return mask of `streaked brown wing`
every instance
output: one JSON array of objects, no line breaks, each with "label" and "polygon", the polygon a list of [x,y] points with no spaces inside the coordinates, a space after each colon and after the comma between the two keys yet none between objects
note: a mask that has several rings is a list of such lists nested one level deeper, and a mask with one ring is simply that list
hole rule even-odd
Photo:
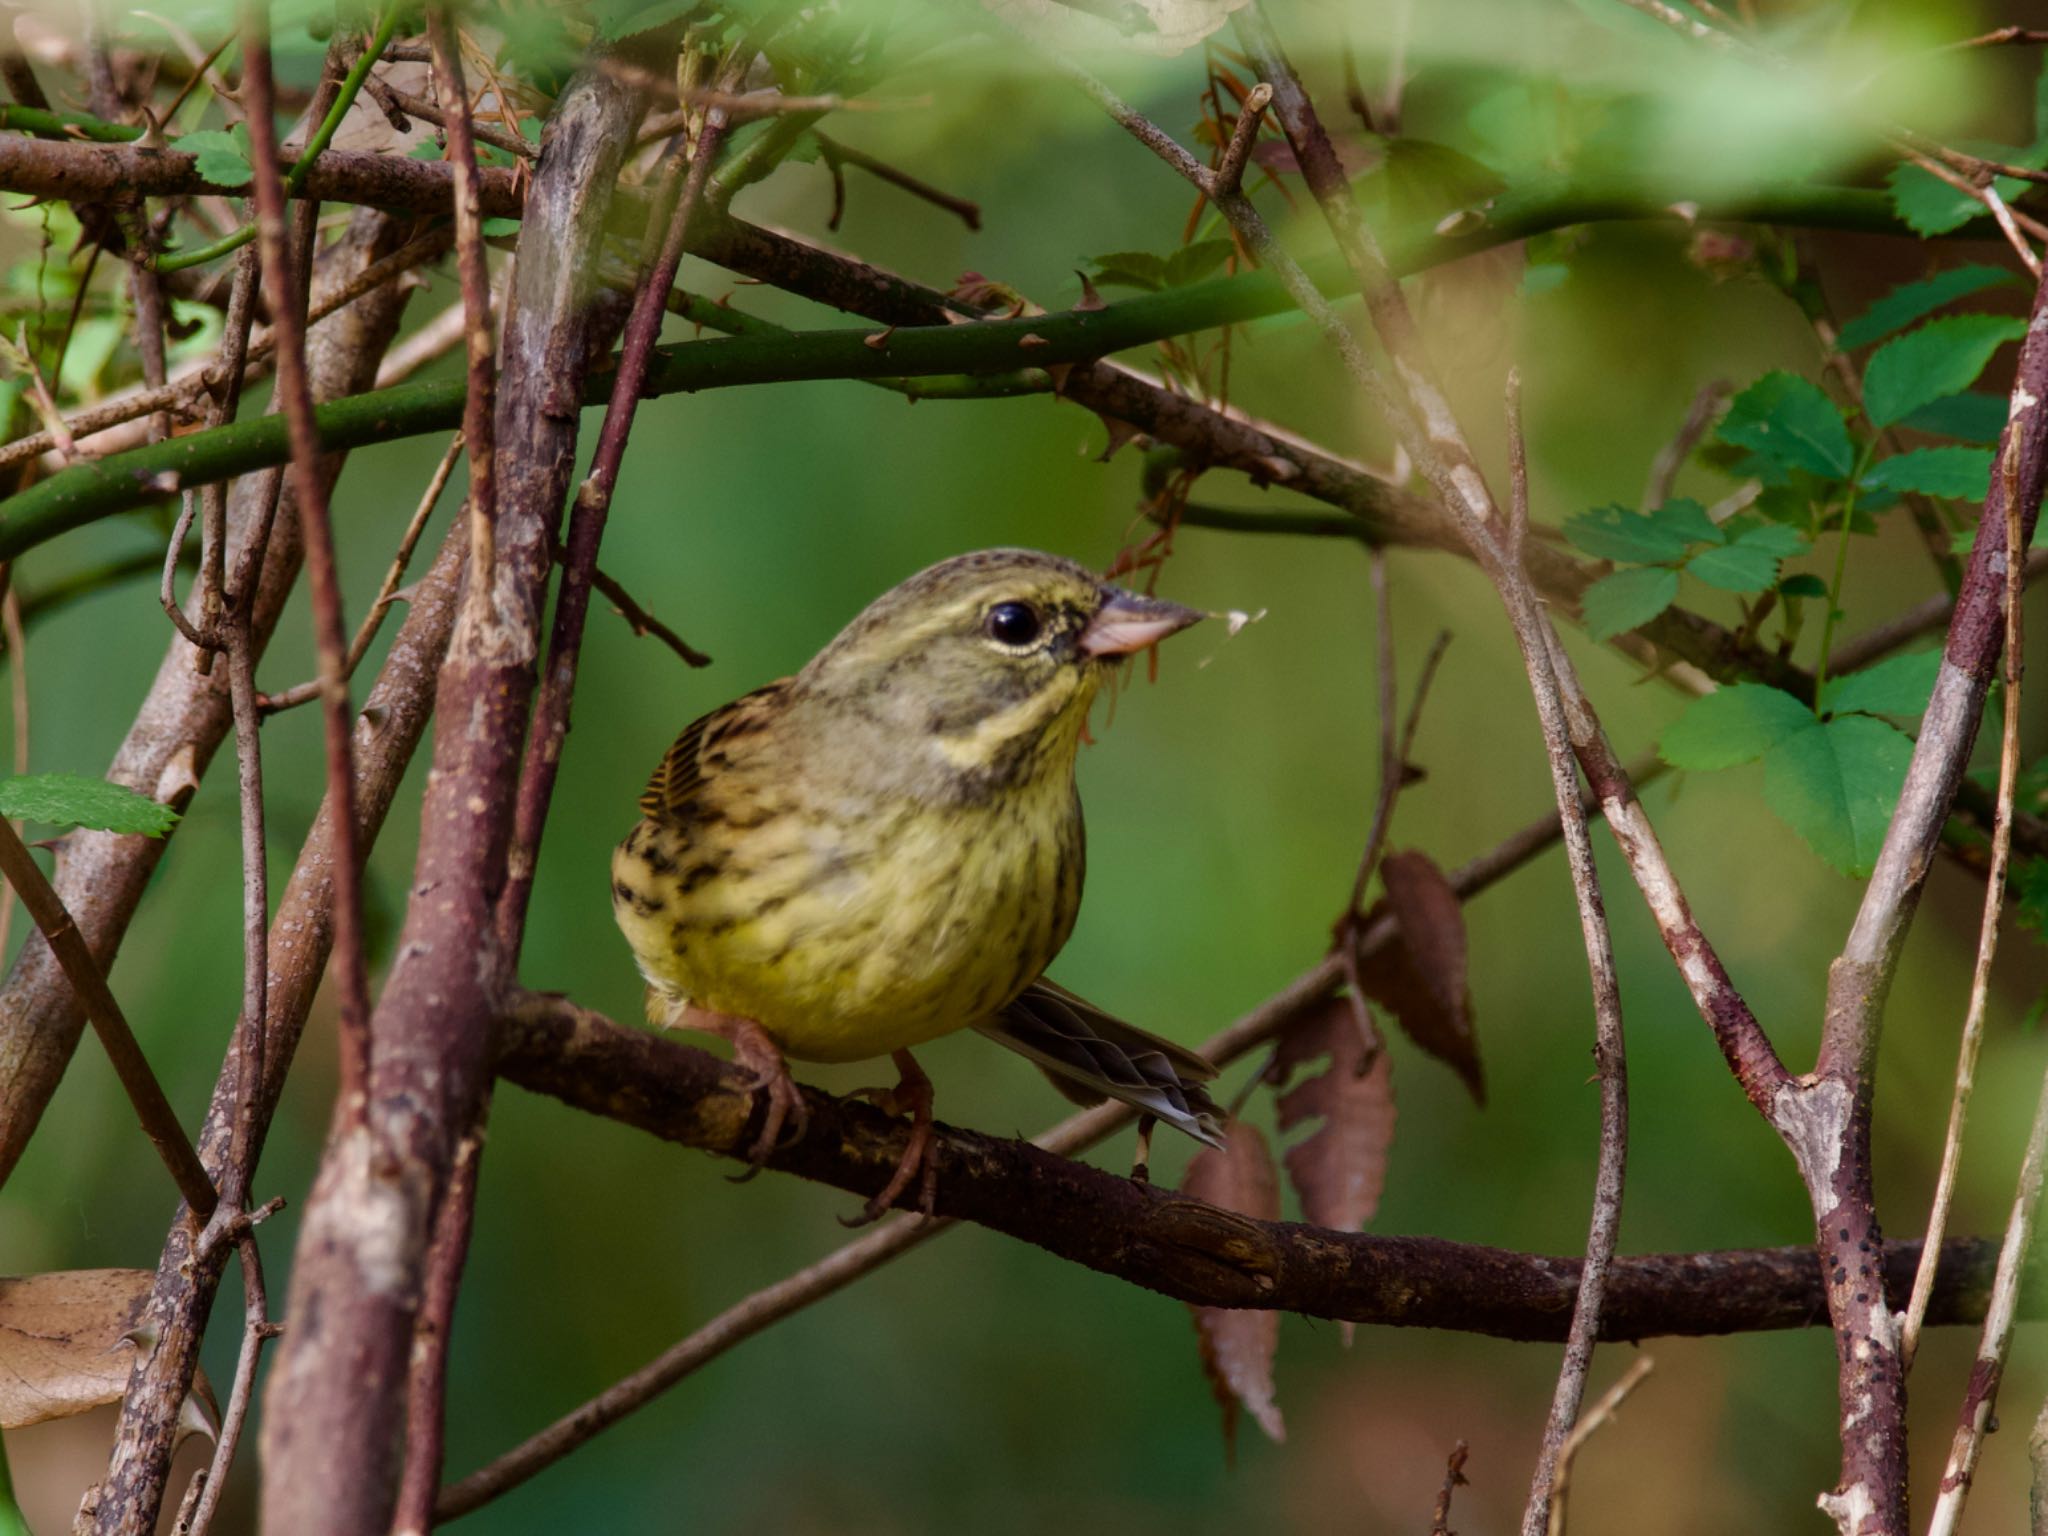
[{"label": "streaked brown wing", "polygon": [[974,1028],[1038,1064],[1062,1094],[1077,1103],[1099,1102],[1105,1096],[1127,1103],[1212,1146],[1220,1146],[1224,1115],[1202,1086],[1218,1069],[1197,1053],[1118,1020],[1043,977],[995,1016]]},{"label": "streaked brown wing", "polygon": [[792,680],[782,679],[749,693],[695,720],[680,734],[653,773],[638,804],[642,814],[651,820],[687,823],[697,811],[696,798],[707,778],[727,765],[732,744],[767,727],[775,701]]}]

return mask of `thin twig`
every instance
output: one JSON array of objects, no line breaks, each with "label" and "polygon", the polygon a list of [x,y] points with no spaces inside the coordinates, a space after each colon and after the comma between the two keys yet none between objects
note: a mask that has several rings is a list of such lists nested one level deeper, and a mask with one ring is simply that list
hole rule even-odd
[{"label": "thin twig", "polygon": [[[444,109],[434,102],[391,85],[373,74],[365,81],[365,87],[389,113],[394,110],[405,115],[418,117],[438,127],[447,128],[447,117]],[[537,160],[539,147],[521,135],[493,127],[471,118],[471,131],[477,140],[528,161]]]},{"label": "thin twig", "polygon": [[333,963],[342,1045],[340,1104],[347,1119],[361,1116],[369,1069],[369,1005],[362,924],[361,867],[354,844],[352,713],[344,665],[347,642],[326,489],[319,470],[320,446],[304,352],[304,336],[286,236],[284,179],[279,167],[275,130],[267,6],[260,0],[246,0],[243,10],[245,72],[242,85],[248,107],[259,249],[266,293],[277,338],[277,390],[287,422],[294,484],[312,604],[316,647],[322,684],[328,794],[336,806],[334,880],[336,939]]},{"label": "thin twig", "polygon": [[466,325],[468,386],[462,430],[469,461],[470,572],[468,601],[481,612],[489,602],[494,573],[497,507],[494,427],[496,380],[490,277],[481,228],[482,213],[471,111],[450,13],[442,6],[434,3],[425,8],[436,89],[447,106],[445,122],[449,160],[453,167],[457,263]]},{"label": "thin twig", "polygon": [[1940,1168],[1926,1230],[1927,1247],[1901,1324],[1900,1367],[1909,1370],[1915,1357],[1954,1192],[1963,1137],[1988,1006],[1990,974],[1997,949],[2011,846],[2016,788],[2021,768],[2020,718],[2023,670],[2023,597],[2026,562],[2014,554],[2022,548],[2015,444],[2009,442],[2001,459],[2006,521],[2004,692],[1999,781],[1987,879],[1974,966]]},{"label": "thin twig", "polygon": [[856,166],[883,181],[959,218],[969,230],[978,232],[983,227],[979,203],[946,192],[874,156],[814,131],[822,157],[835,172],[840,165]]},{"label": "thin twig", "polygon": [[1213,187],[1227,195],[1241,191],[1242,176],[1258,136],[1263,116],[1272,99],[1272,87],[1262,82],[1255,85],[1243,100],[1233,133],[1220,162],[1213,172]]},{"label": "thin twig", "polygon": [[216,1192],[146,1059],[100,969],[62,902],[9,822],[0,817],[0,874],[14,887],[59,962],[81,1006],[95,1028],[137,1115],[182,1195],[201,1221],[211,1214],[218,1203]]},{"label": "thin twig", "polygon": [[1455,1488],[1469,1484],[1463,1470],[1469,1458],[1469,1444],[1462,1439],[1457,1441],[1446,1459],[1445,1473],[1432,1515],[1432,1521],[1427,1536],[1455,1536],[1448,1524]]},{"label": "thin twig", "polygon": [[270,1321],[258,1240],[253,1230],[243,1234],[238,1243],[244,1290],[244,1327],[234,1377],[209,1467],[194,1480],[198,1491],[197,1503],[182,1513],[172,1536],[205,1536],[218,1509],[236,1455],[253,1396],[256,1370],[264,1343],[277,1335],[280,1326]]},{"label": "thin twig", "polygon": [[[650,226],[647,268],[623,334],[620,359],[590,470],[575,497],[562,550],[563,577],[557,597],[546,666],[519,781],[506,884],[497,903],[498,941],[509,956],[519,952],[540,844],[566,734],[593,574],[614,488],[651,360],[666,314],[666,301],[713,166],[730,126],[724,107],[708,107],[684,172],[668,176],[664,196],[674,196],[673,211],[665,221]],[[656,228],[663,231],[659,245],[652,244]]]},{"label": "thin twig", "polygon": [[1929,1536],[1954,1536],[1968,1496],[1985,1435],[1989,1429],[2017,1317],[2019,1292],[2048,1164],[2048,1075],[2044,1075],[2042,1090],[2032,1122],[2015,1195],[1985,1313],[1979,1344],[1928,1529]]},{"label": "thin twig", "polygon": [[392,1529],[394,1536],[424,1536],[432,1527],[445,1454],[446,1371],[456,1303],[471,1236],[481,1155],[489,1108],[487,1099],[479,1108],[476,1122],[459,1144],[448,1187],[436,1216],[408,1375],[407,1436],[406,1457]]},{"label": "thin twig", "polygon": [[599,567],[594,567],[591,576],[592,586],[607,599],[638,636],[654,636],[692,668],[711,665],[712,658],[693,647],[677,633],[632,598],[618,581]]},{"label": "thin twig", "polygon": [[1703,384],[1697,392],[1678,431],[1654,456],[1645,487],[1643,505],[1645,510],[1660,507],[1670,500],[1677,475],[1714,421],[1731,388],[1725,380],[1715,379]]},{"label": "thin twig", "polygon": [[[460,432],[453,435],[405,530],[372,605],[360,623],[348,649],[343,676],[352,679],[391,605],[397,600],[398,590],[420,537],[447,484],[462,453],[463,438]],[[317,677],[277,693],[262,696],[258,703],[264,712],[273,713],[292,708],[318,697],[322,683]]]},{"label": "thin twig", "polygon": [[[275,351],[275,334],[269,329],[251,338],[235,324],[235,304],[231,297],[221,350],[215,358],[184,368],[160,389],[150,389],[114,397],[62,419],[65,430],[76,439],[75,448],[101,454],[134,445],[132,440],[111,430],[159,410],[184,412],[206,394],[220,394],[234,368],[234,357],[241,356],[247,367],[246,378],[261,377],[255,368]],[[451,235],[440,229],[425,234],[327,293],[308,312],[309,327],[409,270],[433,260],[449,247]],[[45,455],[58,446],[54,437],[47,431],[26,435],[0,446],[0,469]],[[246,339],[246,352],[231,350],[230,339],[241,333]],[[255,252],[246,253],[253,264]]]},{"label": "thin twig", "polygon": [[1654,1368],[1654,1358],[1646,1355],[1639,1358],[1595,1404],[1574,1428],[1560,1455],[1548,1513],[1547,1536],[1564,1536],[1568,1480],[1576,1456],[1590,1437],[1611,1420],[1629,1395]]}]

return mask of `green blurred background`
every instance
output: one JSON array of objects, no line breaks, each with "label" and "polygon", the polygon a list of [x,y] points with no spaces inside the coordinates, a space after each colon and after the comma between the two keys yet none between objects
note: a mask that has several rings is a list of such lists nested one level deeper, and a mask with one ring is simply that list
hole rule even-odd
[{"label": "green blurred background", "polygon": [[[1504,1532],[1517,1518],[1559,1350],[1445,1335],[1285,1321],[1277,1372],[1287,1443],[1244,1429],[1230,1465],[1185,1308],[978,1230],[959,1230],[736,1350],[565,1462],[461,1524],[473,1532],[1421,1531],[1454,1440],[1473,1446],[1455,1528]],[[1106,565],[1132,534],[1141,465],[1082,410],[1047,399],[912,404],[861,384],[801,384],[656,400],[642,408],[603,562],[717,664],[694,673],[603,610],[592,617],[571,741],[544,850],[523,977],[631,1021],[640,985],[607,911],[606,862],[651,763],[695,714],[800,665],[868,599],[926,563],[979,545],[1028,544]],[[1127,689],[1080,765],[1092,836],[1088,898],[1057,978],[1144,1025],[1196,1043],[1315,963],[1348,886],[1373,798],[1376,732],[1366,560],[1356,545],[1185,531],[1160,590],[1203,606],[1267,610],[1233,641],[1212,625],[1166,649],[1157,685]],[[851,1198],[772,1177],[734,1188],[724,1165],[507,1089],[496,1098],[450,1379],[449,1473],[458,1476],[560,1415],[739,1298],[837,1246]],[[1638,500],[1649,463],[1705,380],[1818,368],[1811,330],[1775,289],[1704,270],[1679,224],[1595,226],[1551,253],[1569,275],[1541,293],[1521,291],[1519,254],[1479,259],[1414,286],[1467,425],[1502,484],[1501,385],[1510,362],[1523,369],[1537,517]],[[1377,1229],[1563,1253],[1583,1246],[1597,1130],[1584,961],[1562,861],[1554,852],[1469,905],[1474,994],[1492,1102],[1477,1110],[1450,1072],[1395,1038],[1399,1127]],[[840,245],[942,287],[972,268],[1062,308],[1093,254],[1174,246],[1190,203],[1183,186],[1073,95],[966,49],[888,88],[929,107],[846,118],[836,132],[984,206],[981,234],[854,173]],[[1811,1499],[1835,1477],[1833,1346],[1824,1331],[1649,1345],[1658,1367],[1573,1477],[1575,1532],[1820,1530]],[[1603,834],[1596,834],[1624,983],[1634,1112],[1625,1250],[1801,1243],[1812,1229],[1789,1158],[1734,1087]],[[1390,559],[1404,693],[1435,630],[1456,635],[1424,721],[1393,841],[1455,866],[1552,803],[1534,716],[1497,600],[1467,563],[1400,551]],[[1811,1061],[1826,973],[1860,895],[1767,814],[1755,768],[1659,785],[1646,798],[1700,919],[1790,1063]],[[196,1125],[227,1040],[240,985],[233,778],[218,764],[178,834],[113,979],[177,1106]],[[172,1199],[97,1047],[87,1040],[27,1157],[0,1194],[0,1272],[154,1263]],[[1970,879],[1937,867],[1891,1003],[1878,1106],[1879,1186],[1891,1230],[1919,1230],[1940,1139],[1980,893]],[[1417,17],[1406,128],[1483,153],[1471,112],[1519,71],[1661,69],[1661,47],[1565,8],[1458,4]],[[76,602],[36,628],[28,651],[35,769],[102,770],[156,667],[168,630],[145,582]],[[2046,1049],[2018,1023],[2044,979],[2038,950],[2014,931],[2000,969],[1955,1228],[2000,1228]],[[1231,398],[1342,451],[1384,461],[1386,442],[1308,327],[1280,318],[1239,334]],[[356,454],[335,501],[346,591],[359,612],[443,444],[425,438]],[[946,1120],[1028,1134],[1063,1110],[1029,1067],[970,1034],[922,1052]],[[256,1183],[298,1204],[310,1181],[336,1077],[331,1007],[322,999]],[[2018,1528],[2026,1430],[2045,1385],[2037,1337],[2022,1331],[1969,1528]],[[320,791],[318,719],[302,709],[265,731],[275,878],[286,874]],[[110,1431],[107,1416],[8,1437],[18,1482],[60,1530]],[[1587,684],[1624,756],[1649,747],[1680,696],[1574,635]],[[1850,634],[1934,589],[1908,527],[1857,544],[1846,590]],[[1812,246],[1840,313],[1925,270],[1930,252],[1905,242],[1832,236]],[[1974,1338],[1932,1338],[1913,1379],[1916,1484],[1932,1488]],[[154,525],[132,517],[84,529],[22,562],[24,587],[151,545]],[[370,864],[379,965],[403,907],[420,767]],[[830,187],[816,166],[786,168],[740,211],[822,238]],[[2031,61],[1975,60],[1971,132],[2028,114]],[[1200,53],[1119,80],[1176,132],[1190,128]],[[831,317],[692,263],[684,282],[776,318],[831,325]],[[273,690],[312,670],[302,600],[261,667]],[[1911,10],[1911,25],[1953,38],[2014,17],[1951,6]],[[224,1391],[240,1329],[231,1282],[205,1356]],[[273,1303],[282,1305],[296,1214],[263,1229]],[[1287,503],[1217,474],[1196,495],[1243,506]],[[1321,228],[1262,195],[1299,250],[1321,249]],[[224,1529],[252,1520],[252,1457],[243,1457]],[[875,1079],[873,1067],[803,1071],[837,1090]],[[415,321],[456,296],[445,271],[414,302]],[[1691,466],[1678,489],[1712,500],[1729,482]],[[1689,585],[1682,600],[1729,620],[1733,601]],[[1337,99],[1332,61],[1304,47],[1312,82]],[[1598,1391],[1634,1353],[1614,1346],[1594,1366]],[[1177,1179],[1187,1147],[1161,1139],[1159,1176]],[[1323,15],[1280,10],[1305,35]]]}]

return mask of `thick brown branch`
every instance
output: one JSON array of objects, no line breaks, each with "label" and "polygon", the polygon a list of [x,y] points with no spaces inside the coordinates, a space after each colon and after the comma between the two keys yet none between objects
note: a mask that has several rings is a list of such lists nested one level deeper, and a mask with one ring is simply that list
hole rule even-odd
[{"label": "thick brown branch", "polygon": [[[1016,1142],[942,1126],[936,1213],[996,1230],[1107,1274],[1194,1304],[1279,1309],[1352,1322],[1451,1329],[1519,1340],[1562,1341],[1571,1318],[1581,1258],[1534,1256],[1435,1239],[1340,1232],[1293,1223],[1257,1221]],[[620,1026],[557,999],[509,1020],[499,1071],[509,1082],[678,1143],[742,1159],[751,1145],[756,1099],[744,1070],[675,1040]],[[1611,1340],[1814,1326],[1825,1317],[1824,1291],[1810,1245],[1758,1251],[1619,1258],[1610,1272],[1600,1335]],[[805,1089],[812,1124],[800,1144],[770,1159],[769,1167],[865,1196],[884,1186],[902,1150],[905,1125],[870,1105]],[[1945,1254],[1933,1315],[1954,1323],[1980,1316],[1995,1260],[1990,1242],[1958,1239]],[[1884,1254],[1885,1283],[1901,1298],[1910,1286],[1918,1245],[1894,1244]]]},{"label": "thick brown branch", "polygon": [[438,683],[439,711],[464,729],[437,732],[408,911],[390,977],[373,1017],[369,1097],[362,1123],[335,1127],[302,1226],[286,1311],[292,1322],[269,1382],[264,1428],[263,1516],[267,1527],[312,1536],[385,1536],[397,1492],[405,1383],[423,1256],[456,1153],[489,1076],[494,991],[502,984],[504,957],[490,940],[494,903],[504,880],[517,766],[527,723],[542,606],[590,355],[606,339],[603,307],[591,305],[593,260],[622,158],[645,106],[644,86],[666,63],[645,51],[628,58],[603,57],[566,87],[546,130],[516,259],[515,294],[506,312],[497,419],[500,506],[490,587],[468,590]]}]

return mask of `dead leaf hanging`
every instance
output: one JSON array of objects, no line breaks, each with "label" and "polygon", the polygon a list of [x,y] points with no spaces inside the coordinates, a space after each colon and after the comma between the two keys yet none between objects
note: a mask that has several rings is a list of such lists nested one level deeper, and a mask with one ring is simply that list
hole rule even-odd
[{"label": "dead leaf hanging", "polygon": [[[134,1338],[144,1324],[144,1313],[155,1277],[153,1271],[138,1269],[97,1269],[0,1278],[0,1428],[17,1429],[78,1414],[120,1399],[127,1389],[134,1360]],[[179,1438],[195,1431],[215,1436],[220,1416],[208,1383],[199,1375],[180,1415]]]},{"label": "dead leaf hanging", "polygon": [[1399,929],[1399,942],[1362,962],[1360,976],[1367,994],[1392,1012],[1401,1028],[1417,1046],[1453,1067],[1479,1104],[1485,1103],[1485,1090],[1470,997],[1466,932],[1458,896],[1436,864],[1424,854],[1413,850],[1388,854],[1379,867],[1389,907]]},{"label": "dead leaf hanging", "polygon": [[[1275,1311],[1192,1307],[1204,1369],[1223,1412],[1226,1451],[1234,1457],[1237,1414],[1241,1404],[1274,1442],[1285,1441],[1284,1423],[1275,1398],[1273,1364],[1278,1345],[1280,1318]],[[1192,1160],[1181,1186],[1182,1193],[1260,1220],[1277,1220],[1280,1210],[1277,1174],[1265,1139],[1256,1128],[1233,1120],[1223,1149],[1205,1148]]]},{"label": "dead leaf hanging", "polygon": [[[1352,998],[1336,995],[1282,1035],[1271,1071],[1274,1083],[1284,1084],[1297,1067],[1327,1056],[1328,1069],[1288,1090],[1277,1101],[1279,1127],[1284,1131],[1318,1118],[1322,1124],[1286,1151],[1283,1160],[1309,1222],[1342,1230],[1361,1230],[1376,1213],[1383,1189],[1396,1118],[1389,1054],[1376,1038],[1369,1045],[1361,1033]],[[1347,1347],[1355,1328],[1348,1321],[1340,1326]]]}]

